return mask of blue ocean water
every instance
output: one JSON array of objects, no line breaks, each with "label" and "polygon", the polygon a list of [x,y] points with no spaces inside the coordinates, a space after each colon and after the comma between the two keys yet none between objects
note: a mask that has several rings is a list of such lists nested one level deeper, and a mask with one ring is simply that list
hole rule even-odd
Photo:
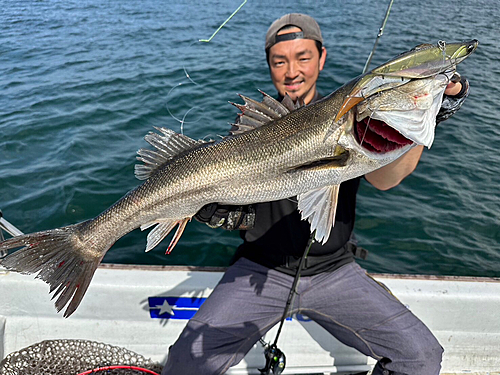
[{"label": "blue ocean water", "polygon": [[[210,36],[239,5],[240,1],[193,1],[176,3],[147,0],[24,0],[18,1],[0,0],[0,208],[7,219],[26,233],[71,224],[95,216],[139,184],[133,174],[136,150],[147,145],[142,136],[158,125],[181,131],[193,138],[213,138],[225,134],[237,110],[226,102],[239,100],[236,93],[259,98],[258,88],[274,95],[262,47],[265,33],[271,21],[288,12],[303,12],[314,16],[322,27],[328,57],[318,85],[324,95],[361,73],[390,1],[281,1],[275,2],[251,1],[208,43],[197,42]],[[395,189],[382,193],[363,182],[358,197],[356,232],[360,244],[371,252],[362,265],[372,272],[483,276],[500,277],[500,246],[499,153],[500,131],[496,121],[500,116],[496,87],[500,86],[498,23],[500,12],[495,2],[487,0],[449,2],[396,0],[372,63],[372,67],[420,43],[480,39],[479,49],[458,68],[470,80],[472,91],[461,111],[438,127],[434,146],[426,150],[416,171]],[[167,242],[145,255],[146,234],[137,230],[122,238],[106,255],[104,262],[148,264],[226,265],[240,242],[238,233],[212,229],[192,221],[171,256],[164,255]]]}]

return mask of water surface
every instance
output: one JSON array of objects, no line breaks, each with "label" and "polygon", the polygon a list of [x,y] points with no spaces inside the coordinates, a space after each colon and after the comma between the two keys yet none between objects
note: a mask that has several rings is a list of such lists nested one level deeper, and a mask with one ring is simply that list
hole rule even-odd
[{"label": "water surface", "polygon": [[[97,215],[139,183],[133,175],[136,149],[148,146],[142,137],[158,125],[181,131],[178,119],[184,119],[183,132],[194,138],[214,138],[227,133],[228,125],[235,117],[236,110],[226,102],[239,100],[236,93],[259,98],[259,88],[274,95],[263,51],[264,35],[271,21],[288,12],[303,12],[312,15],[321,24],[328,58],[318,86],[325,95],[361,72],[385,13],[389,1],[296,1],[272,3],[250,0],[209,44],[196,41],[210,36],[239,5],[239,1],[200,1],[180,2],[97,0],[5,1],[0,2],[0,206],[6,218],[26,233],[75,223]],[[434,146],[425,152],[416,171],[398,187],[383,193],[362,182],[358,200],[356,231],[360,243],[371,252],[362,265],[373,272],[455,275],[500,276],[500,205],[498,197],[500,157],[496,147],[500,143],[498,93],[500,77],[497,21],[500,13],[494,1],[458,2],[396,0],[372,64],[377,65],[420,43],[478,38],[481,43],[477,51],[458,68],[470,80],[472,91],[461,111],[437,128]],[[136,230],[119,241],[105,257],[104,262],[152,264],[226,265],[240,241],[237,233],[211,229],[193,221],[171,255],[164,256],[167,242],[145,255],[146,234]]]}]

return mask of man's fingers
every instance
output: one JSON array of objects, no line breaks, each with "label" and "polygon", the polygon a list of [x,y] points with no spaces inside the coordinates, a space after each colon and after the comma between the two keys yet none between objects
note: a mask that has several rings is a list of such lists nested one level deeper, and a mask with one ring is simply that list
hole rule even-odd
[{"label": "man's fingers", "polygon": [[457,83],[461,81],[461,75],[457,72],[455,72],[450,81],[454,83]]}]

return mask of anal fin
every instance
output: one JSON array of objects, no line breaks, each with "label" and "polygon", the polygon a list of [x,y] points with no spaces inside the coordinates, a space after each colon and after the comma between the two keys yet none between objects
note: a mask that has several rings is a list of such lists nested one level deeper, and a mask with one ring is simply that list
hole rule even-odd
[{"label": "anal fin", "polygon": [[339,190],[339,185],[330,185],[301,194],[298,197],[298,208],[301,214],[303,220],[308,220],[310,224],[312,233],[315,232],[315,240],[323,244],[328,240],[331,230],[334,226]]},{"label": "anal fin", "polygon": [[184,219],[172,221],[159,221],[156,223],[152,223],[142,226],[141,225],[141,230],[145,230],[153,225],[157,224],[155,228],[148,234],[147,239],[146,252],[150,251],[155,247],[174,229],[176,225],[179,225],[167,249],[166,254],[169,254],[173,249],[177,243],[181,236],[187,224],[191,219],[190,217]]}]

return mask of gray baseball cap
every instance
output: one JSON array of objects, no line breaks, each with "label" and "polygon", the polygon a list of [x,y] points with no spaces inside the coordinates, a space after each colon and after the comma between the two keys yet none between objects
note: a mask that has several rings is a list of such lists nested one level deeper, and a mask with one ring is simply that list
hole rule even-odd
[{"label": "gray baseball cap", "polygon": [[[267,32],[266,36],[265,49],[267,50],[277,43],[287,40],[298,39],[311,39],[323,43],[323,41],[320,28],[317,22],[311,17],[304,14],[292,13],[283,16],[272,23]],[[277,34],[282,28],[290,25],[296,26],[301,29],[301,32],[288,34],[278,35]]]}]

